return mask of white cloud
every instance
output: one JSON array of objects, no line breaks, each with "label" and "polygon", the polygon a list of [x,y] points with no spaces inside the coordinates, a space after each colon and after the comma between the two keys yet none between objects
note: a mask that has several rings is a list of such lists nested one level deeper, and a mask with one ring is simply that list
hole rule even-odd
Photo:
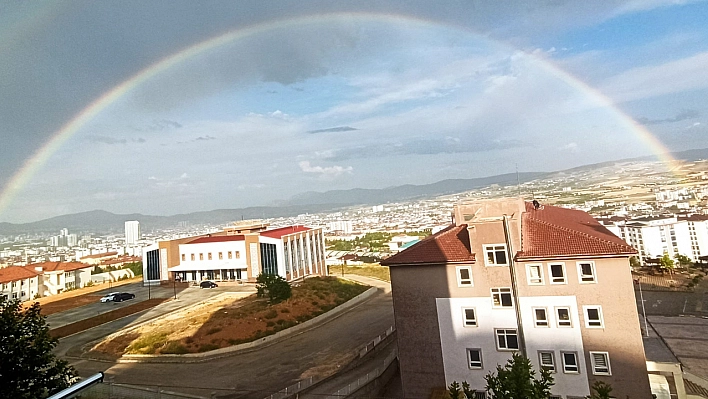
[{"label": "white cloud", "polygon": [[298,164],[302,171],[306,173],[314,173],[319,175],[324,178],[331,178],[339,176],[345,173],[351,174],[354,168],[350,166],[345,167],[337,165],[328,167],[316,166],[311,165],[310,161],[302,161],[298,163]]},{"label": "white cloud", "polygon": [[560,150],[568,151],[573,152],[577,152],[578,150],[578,144],[574,142],[570,142],[572,143],[569,143],[560,147]]},{"label": "white cloud", "polygon": [[180,179],[184,179],[188,178],[188,176],[186,172],[184,172],[180,177]]}]

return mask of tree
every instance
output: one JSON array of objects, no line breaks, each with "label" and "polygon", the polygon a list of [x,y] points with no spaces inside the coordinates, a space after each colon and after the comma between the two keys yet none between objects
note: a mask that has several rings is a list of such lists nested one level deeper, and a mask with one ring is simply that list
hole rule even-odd
[{"label": "tree", "polygon": [[486,389],[496,399],[548,399],[550,396],[550,389],[553,384],[553,379],[551,374],[548,370],[542,369],[540,373],[540,379],[535,378],[536,373],[533,369],[529,359],[515,352],[505,366],[498,365],[496,371],[496,376],[493,372],[485,376],[487,384]]},{"label": "tree", "polygon": [[275,274],[261,273],[257,278],[257,297],[263,297],[268,296],[270,302],[275,303],[289,299],[292,295],[291,285],[281,276]]},{"label": "tree", "polygon": [[602,381],[595,381],[591,387],[594,392],[588,399],[611,399],[612,386]]},{"label": "tree", "polygon": [[635,256],[631,256],[629,259],[630,265],[633,269],[637,269],[637,268],[641,267],[641,263],[637,257]]},{"label": "tree", "polygon": [[680,254],[676,254],[675,257],[676,261],[678,262],[681,267],[685,267],[687,268],[693,265],[693,263],[689,257],[685,255]]},{"label": "tree", "polygon": [[668,270],[671,277],[672,279],[673,277],[673,271],[675,264],[674,260],[667,254],[665,253],[660,259],[660,268],[663,270]]},{"label": "tree", "polygon": [[69,386],[76,377],[75,370],[65,361],[57,359],[52,351],[59,341],[50,335],[45,316],[40,315],[40,307],[38,302],[25,309],[18,299],[9,301],[0,296],[0,371],[0,398],[24,398],[28,399],[41,398],[57,392]]}]

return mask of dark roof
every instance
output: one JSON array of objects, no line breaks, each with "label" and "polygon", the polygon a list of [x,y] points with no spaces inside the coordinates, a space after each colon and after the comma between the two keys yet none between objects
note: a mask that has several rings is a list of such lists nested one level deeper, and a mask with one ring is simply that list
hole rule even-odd
[{"label": "dark roof", "polygon": [[607,229],[586,212],[547,205],[537,209],[530,203],[526,203],[526,211],[522,216],[522,250],[517,253],[517,258],[538,258],[570,256],[632,255],[638,252]]},{"label": "dark roof", "polygon": [[218,236],[212,236],[200,237],[188,242],[187,244],[191,244],[210,243],[216,242],[239,241],[244,241],[244,235],[220,235]]},{"label": "dark roof", "polygon": [[466,224],[456,226],[452,225],[441,231],[420,241],[403,251],[396,254],[381,262],[381,265],[386,266],[426,264],[441,264],[453,262],[475,262],[475,255],[471,253],[469,236]]},{"label": "dark roof", "polygon": [[281,238],[287,235],[305,231],[312,230],[310,228],[300,225],[289,226],[265,231],[260,233],[261,236],[272,238]]}]

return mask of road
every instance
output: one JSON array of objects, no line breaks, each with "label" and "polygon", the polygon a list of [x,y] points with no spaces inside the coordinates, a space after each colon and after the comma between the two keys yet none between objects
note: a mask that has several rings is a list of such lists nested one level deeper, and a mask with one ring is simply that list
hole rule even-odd
[{"label": "road", "polygon": [[[363,303],[311,329],[288,337],[269,346],[262,346],[250,352],[237,354],[200,363],[113,363],[74,359],[72,363],[82,377],[101,371],[114,382],[155,387],[159,386],[172,391],[208,396],[213,392],[224,398],[262,398],[310,375],[330,374],[349,361],[357,349],[394,324],[390,287],[387,283],[372,279],[360,278],[371,285],[381,287],[378,293]],[[135,320],[147,320],[165,309],[155,309],[144,315],[122,319],[64,339],[57,350],[58,354],[75,355],[82,344],[98,338],[127,325]],[[159,306],[172,305],[174,301]]]}]

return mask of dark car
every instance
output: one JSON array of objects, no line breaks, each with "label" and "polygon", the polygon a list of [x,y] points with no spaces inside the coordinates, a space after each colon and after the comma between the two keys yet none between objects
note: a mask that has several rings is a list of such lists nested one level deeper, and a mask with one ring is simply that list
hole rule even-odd
[{"label": "dark car", "polygon": [[115,302],[121,302],[125,300],[135,299],[135,295],[131,293],[127,293],[123,292],[122,293],[118,293],[113,295],[113,299],[111,299]]},{"label": "dark car", "polygon": [[212,281],[202,281],[200,284],[200,288],[214,288],[218,287],[218,285]]}]

